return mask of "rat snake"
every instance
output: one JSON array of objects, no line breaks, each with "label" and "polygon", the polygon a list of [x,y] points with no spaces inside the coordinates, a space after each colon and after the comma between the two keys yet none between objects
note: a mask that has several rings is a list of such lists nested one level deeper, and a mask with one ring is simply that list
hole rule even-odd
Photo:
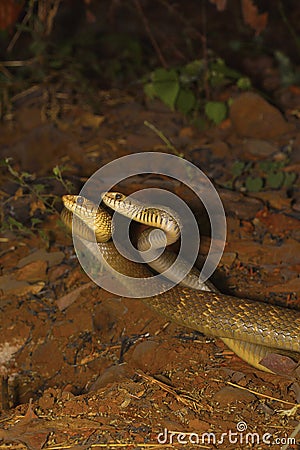
[{"label": "rat snake", "polygon": [[[259,363],[269,354],[290,354],[298,361],[300,354],[300,311],[222,294],[208,282],[193,289],[193,280],[198,278],[196,270],[189,281],[188,276],[183,282],[174,286],[171,290],[151,297],[143,298],[144,303],[165,317],[180,325],[199,331],[206,335],[219,338],[240,357],[253,366],[268,372],[274,371]],[[112,243],[108,242],[112,234],[112,223],[111,214],[105,209],[100,207],[84,197],[72,195],[64,195],[63,200],[65,208],[62,213],[62,218],[66,225],[71,229],[73,216],[73,233],[80,236],[86,243],[96,238],[100,250],[105,256],[108,266],[115,268],[126,275],[145,277],[150,275],[144,264],[134,263],[129,261],[119,254]],[[102,195],[102,201],[111,209],[149,226],[162,229],[166,234],[166,240],[168,245],[178,239],[180,232],[177,228],[177,223],[172,215],[156,208],[146,207],[120,193],[109,192]],[[147,246],[147,229],[138,239],[138,248],[144,251]],[[171,263],[167,263],[167,269],[172,263],[173,259],[171,256]]]}]

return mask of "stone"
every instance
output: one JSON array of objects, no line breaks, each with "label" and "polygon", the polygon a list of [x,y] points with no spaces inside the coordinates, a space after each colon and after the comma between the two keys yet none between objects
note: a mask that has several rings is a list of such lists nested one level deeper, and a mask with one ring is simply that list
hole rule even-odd
[{"label": "stone", "polygon": [[286,122],[280,111],[270,104],[257,94],[250,92],[241,95],[233,101],[230,110],[230,117],[233,126],[238,135],[245,137],[268,140],[287,133],[293,130],[294,126]]}]

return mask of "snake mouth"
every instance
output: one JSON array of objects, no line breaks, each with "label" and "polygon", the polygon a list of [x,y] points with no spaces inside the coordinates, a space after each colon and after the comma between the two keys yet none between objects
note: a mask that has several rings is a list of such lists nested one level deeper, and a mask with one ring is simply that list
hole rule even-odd
[{"label": "snake mouth", "polygon": [[62,200],[65,206],[73,201],[74,197],[74,195],[69,195],[68,193],[67,195],[63,195],[62,198]]}]

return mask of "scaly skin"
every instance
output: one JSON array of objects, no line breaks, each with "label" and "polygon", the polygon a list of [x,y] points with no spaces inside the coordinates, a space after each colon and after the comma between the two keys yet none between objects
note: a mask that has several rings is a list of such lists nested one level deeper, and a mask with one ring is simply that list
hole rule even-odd
[{"label": "scaly skin", "polygon": [[[269,353],[277,353],[289,351],[300,353],[300,312],[264,303],[224,295],[218,292],[201,291],[177,285],[170,290],[161,294],[142,299],[147,305],[162,315],[179,324],[201,332],[207,335],[220,338],[239,356],[253,366],[262,370],[272,372],[260,364],[261,359]],[[119,254],[112,243],[103,244],[99,243],[99,247],[103,246],[103,252],[108,265],[118,268],[119,272],[136,277],[145,277],[150,275],[144,265],[130,262]],[[89,210],[94,214],[96,210],[86,199],[77,206],[78,196],[64,196],[63,200],[67,209],[75,214],[86,224],[88,223],[87,217]],[[101,208],[96,211],[97,221],[93,223],[101,236],[102,223],[106,234],[108,234],[109,220]],[[114,202],[110,201],[110,206],[118,211],[117,197]],[[76,233],[87,238],[79,227]],[[64,220],[70,227],[70,216]],[[117,193],[107,193],[111,196],[121,195]],[[125,195],[122,199],[124,208]]]}]

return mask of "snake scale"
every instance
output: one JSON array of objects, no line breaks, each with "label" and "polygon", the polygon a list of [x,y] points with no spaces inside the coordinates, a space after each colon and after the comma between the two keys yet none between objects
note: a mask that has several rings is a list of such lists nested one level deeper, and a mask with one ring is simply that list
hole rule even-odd
[{"label": "snake scale", "polygon": [[[227,295],[221,294],[209,284],[209,290],[196,290],[190,287],[178,284],[170,290],[161,294],[142,299],[149,307],[177,324],[199,331],[208,336],[220,338],[227,346],[248,363],[255,367],[268,372],[273,372],[259,362],[270,353],[285,354],[291,352],[296,360],[300,359],[300,311]],[[116,251],[112,243],[108,242],[112,232],[112,225],[111,216],[108,211],[81,196],[65,195],[63,201],[65,209],[61,216],[68,227],[72,227],[72,219],[73,215],[78,219],[79,225],[73,231],[87,241],[93,239],[87,235],[87,231],[96,237],[100,249],[106,256],[108,264],[129,275],[144,277],[150,275],[144,264],[130,263]],[[170,236],[169,243],[177,239],[177,233],[172,237],[173,230],[168,217],[159,217],[160,211],[154,208],[142,208],[134,204],[122,194],[109,192],[102,195],[103,202],[113,210],[152,227],[169,228],[166,232]]]}]

